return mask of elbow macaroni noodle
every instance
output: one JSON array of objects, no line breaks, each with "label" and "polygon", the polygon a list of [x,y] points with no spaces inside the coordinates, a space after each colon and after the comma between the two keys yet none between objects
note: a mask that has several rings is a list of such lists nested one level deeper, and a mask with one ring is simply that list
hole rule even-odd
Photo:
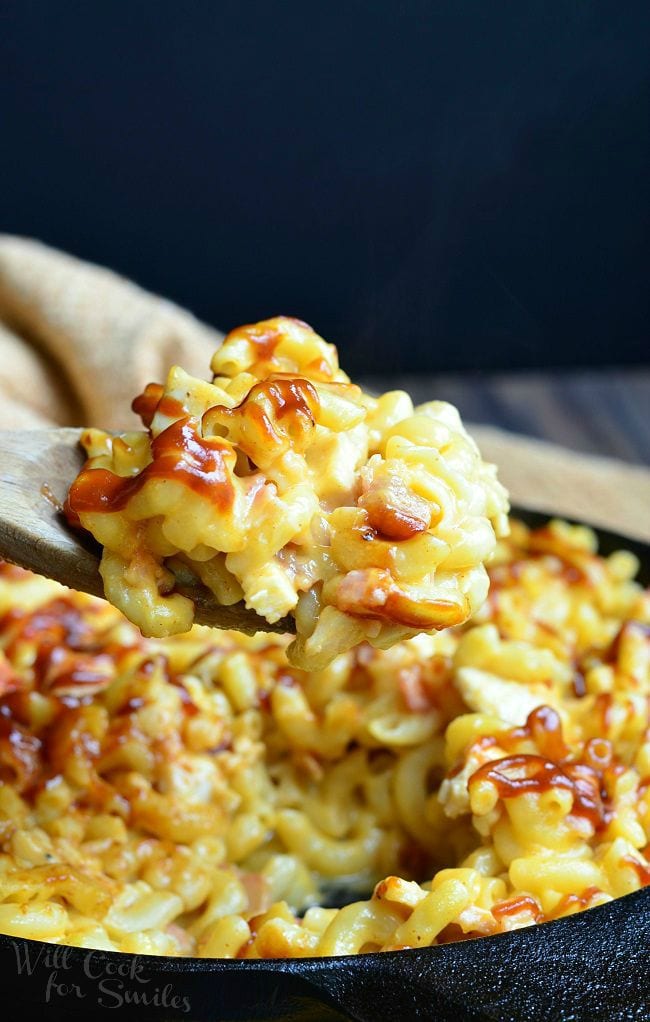
[{"label": "elbow macaroni noodle", "polygon": [[321,671],[338,655],[365,640],[382,649],[417,633],[464,623],[483,603],[487,594],[486,563],[507,526],[507,499],[492,466],[485,464],[452,405],[433,401],[414,409],[409,397],[398,390],[374,399],[352,383],[339,368],[336,349],[299,320],[280,317],[232,331],[212,358],[212,383],[192,378],[177,366],[171,369],[165,387],[151,383],[133,403],[148,431],[115,437],[91,428],[82,437],[89,460],[70,490],[67,506],[70,521],[89,530],[104,547],[101,568],[106,597],[149,637],[186,632],[194,620],[193,586],[204,585],[220,605],[240,602],[273,625],[291,614],[298,633],[287,654],[293,666]]},{"label": "elbow macaroni noodle", "polygon": [[0,932],[58,943],[139,953],[257,958],[352,954],[430,945],[497,933],[580,911],[650,884],[650,595],[634,582],[636,559],[626,551],[599,558],[591,531],[557,523],[533,532],[515,521],[490,566],[491,595],[472,623],[376,649],[368,643],[342,653],[319,671],[308,673],[286,660],[287,638],[194,629],[187,635],[147,640],[111,606],[8,566],[0,567]]}]

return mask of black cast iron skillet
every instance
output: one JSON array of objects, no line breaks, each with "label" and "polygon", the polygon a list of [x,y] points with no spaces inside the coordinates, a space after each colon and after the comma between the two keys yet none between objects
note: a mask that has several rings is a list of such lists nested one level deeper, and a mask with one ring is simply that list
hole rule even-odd
[{"label": "black cast iron skillet", "polygon": [[[513,1022],[607,1022],[650,1019],[650,887],[616,901],[564,919],[497,936],[415,950],[337,958],[258,961],[217,960],[139,956],[59,947],[41,942],[0,936],[0,984],[7,1007],[3,1017],[13,1019],[41,1017],[46,1020],[120,1018],[149,1022],[284,1019],[292,1022],[353,1019],[373,1022],[429,1019],[437,1022],[479,1020]],[[642,561],[642,582],[650,584],[650,547],[597,529],[603,554],[623,547],[633,550]],[[548,516],[527,511],[515,513],[533,526],[544,524]]]}]

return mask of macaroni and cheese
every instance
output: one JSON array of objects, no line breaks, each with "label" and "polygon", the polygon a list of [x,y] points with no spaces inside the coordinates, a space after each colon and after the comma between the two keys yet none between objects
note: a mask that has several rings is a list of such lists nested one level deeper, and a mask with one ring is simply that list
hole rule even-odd
[{"label": "macaroni and cheese", "polygon": [[200,381],[174,366],[165,385],[151,384],[133,403],[147,430],[115,437],[91,428],[82,437],[89,459],[70,491],[67,508],[70,521],[87,529],[104,546],[101,568],[106,597],[147,635],[161,637],[188,631],[194,619],[193,586],[204,585],[220,605],[242,602],[271,625],[291,614],[297,634],[287,653],[292,665],[318,671],[364,640],[382,650],[410,636],[464,623],[483,603],[488,592],[485,565],[507,525],[507,499],[492,466],[485,464],[452,405],[434,401],[414,408],[407,394],[395,390],[374,399],[352,383],[339,367],[336,350],[301,321],[280,317],[232,331],[212,359],[213,382]]},{"label": "macaroni and cheese", "polygon": [[382,651],[365,642],[310,674],[288,662],[285,637],[195,630],[167,639],[148,639],[109,605],[6,565],[0,568],[0,932],[64,944],[139,953],[249,958],[336,955],[423,946],[507,931],[580,911],[650,884],[650,594],[633,581],[637,560],[625,551],[599,558],[591,531],[555,522],[533,531],[513,521],[510,538],[500,542],[490,567],[490,596],[470,624],[401,641]]}]

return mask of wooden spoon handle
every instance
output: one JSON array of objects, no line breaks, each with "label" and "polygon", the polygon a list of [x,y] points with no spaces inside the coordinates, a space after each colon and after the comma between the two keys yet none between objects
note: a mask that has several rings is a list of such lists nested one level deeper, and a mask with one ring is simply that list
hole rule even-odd
[{"label": "wooden spoon handle", "polygon": [[103,595],[102,581],[98,573],[101,550],[92,538],[69,529],[62,514],[62,508],[70,481],[74,478],[83,464],[84,456],[79,444],[81,429],[68,428],[38,431],[0,432],[0,556],[9,561],[61,582],[75,589],[99,596]]}]

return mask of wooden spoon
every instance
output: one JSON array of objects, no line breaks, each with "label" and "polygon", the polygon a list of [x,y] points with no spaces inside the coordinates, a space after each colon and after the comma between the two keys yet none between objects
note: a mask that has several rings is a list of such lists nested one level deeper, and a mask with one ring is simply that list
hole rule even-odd
[{"label": "wooden spoon", "polygon": [[[73,589],[103,597],[103,584],[99,571],[101,548],[88,533],[74,530],[67,524],[62,509],[69,487],[83,465],[84,453],[80,445],[81,429],[63,428],[35,431],[0,431],[0,558],[55,580]],[[199,584],[191,588],[178,586],[177,590],[194,600],[196,622],[224,629],[234,629],[250,634],[260,631],[283,633],[295,631],[295,622],[289,617],[271,625],[241,603],[228,607],[220,606],[206,587]]]}]

